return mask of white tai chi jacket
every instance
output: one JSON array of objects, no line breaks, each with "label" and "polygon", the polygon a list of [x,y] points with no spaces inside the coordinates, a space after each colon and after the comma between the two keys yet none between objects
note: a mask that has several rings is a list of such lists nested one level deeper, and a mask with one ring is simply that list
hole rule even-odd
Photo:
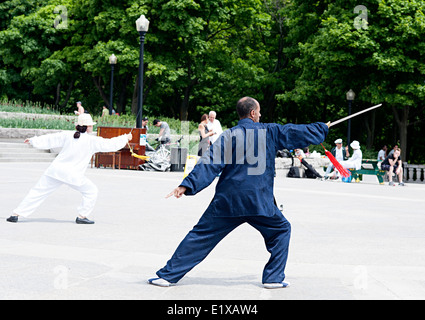
[{"label": "white tai chi jacket", "polygon": [[73,136],[75,132],[59,132],[61,133],[50,134],[31,138],[29,141],[32,146],[39,149],[44,149],[63,148],[58,155],[45,172],[45,175],[72,185],[79,186],[83,184],[85,180],[84,175],[93,154],[99,152],[111,152],[116,151],[124,147],[128,140],[127,135],[123,135],[110,139],[106,139],[101,137],[90,135],[87,133],[81,133],[80,138],[76,140]]},{"label": "white tai chi jacket", "polygon": [[344,168],[353,168],[357,170],[359,170],[361,169],[362,159],[362,151],[359,149],[355,149],[353,152],[353,153],[352,157],[345,161],[342,161],[341,164]]}]

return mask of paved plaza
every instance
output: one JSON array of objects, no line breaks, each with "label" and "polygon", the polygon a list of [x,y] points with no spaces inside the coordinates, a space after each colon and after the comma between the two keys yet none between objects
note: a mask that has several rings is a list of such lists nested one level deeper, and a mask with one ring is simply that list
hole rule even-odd
[{"label": "paved plaza", "polygon": [[178,244],[197,221],[212,199],[216,182],[194,197],[163,198],[182,181],[183,173],[171,172],[167,173],[88,168],[87,175],[99,188],[99,195],[93,219],[97,222],[93,225],[75,225],[76,209],[81,200],[80,194],[69,187],[63,186],[45,201],[35,214],[14,224],[5,221],[50,163],[0,163],[0,170],[0,289],[0,299],[139,299],[170,300],[241,299],[245,300],[330,299],[425,299],[425,185],[409,184],[405,187],[392,187],[379,185],[375,177],[366,177],[362,183],[351,183],[285,178],[280,170],[275,180],[275,197],[293,227],[286,276],[291,288],[270,290],[263,288],[261,284],[262,270],[269,257],[261,235],[248,225],[242,225],[221,242],[206,259],[189,273],[175,287],[161,288],[145,283],[171,256]]}]

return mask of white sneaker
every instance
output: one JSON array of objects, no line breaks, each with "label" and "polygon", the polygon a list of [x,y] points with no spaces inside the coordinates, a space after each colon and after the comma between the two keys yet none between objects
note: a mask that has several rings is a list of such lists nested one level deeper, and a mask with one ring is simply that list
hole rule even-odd
[{"label": "white sneaker", "polygon": [[160,278],[150,278],[152,279],[148,279],[148,283],[154,285],[162,287],[169,287],[173,285],[173,284],[164,279]]},{"label": "white sneaker", "polygon": [[289,287],[290,285],[290,283],[286,281],[287,282],[283,281],[279,283],[265,283],[263,284],[264,288],[268,289],[285,288]]}]

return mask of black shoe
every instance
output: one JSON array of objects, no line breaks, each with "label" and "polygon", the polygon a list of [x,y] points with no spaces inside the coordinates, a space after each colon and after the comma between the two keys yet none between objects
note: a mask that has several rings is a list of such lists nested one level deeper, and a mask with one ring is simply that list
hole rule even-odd
[{"label": "black shoe", "polygon": [[18,221],[18,216],[13,216],[13,215],[6,219],[8,222],[17,223]]},{"label": "black shoe", "polygon": [[82,218],[84,219],[77,217],[76,219],[76,223],[79,224],[94,224],[95,222],[90,220],[86,218]]}]

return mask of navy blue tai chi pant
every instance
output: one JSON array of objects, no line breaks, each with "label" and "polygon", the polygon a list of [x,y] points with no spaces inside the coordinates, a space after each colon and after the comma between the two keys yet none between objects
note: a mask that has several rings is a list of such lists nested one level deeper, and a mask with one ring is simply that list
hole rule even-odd
[{"label": "navy blue tai chi pant", "polygon": [[286,264],[288,252],[291,228],[290,224],[280,211],[276,210],[276,214],[270,217],[262,216],[222,217],[217,217],[207,213],[203,215],[196,226],[191,230],[180,244],[173,255],[164,268],[160,269],[157,273],[158,276],[172,283],[177,283],[185,274],[202,261],[223,238],[238,226],[246,222],[259,231],[262,235],[265,241],[266,248],[271,254],[270,258],[264,269],[262,280],[263,283],[275,283],[282,282],[285,277],[284,271]]}]

